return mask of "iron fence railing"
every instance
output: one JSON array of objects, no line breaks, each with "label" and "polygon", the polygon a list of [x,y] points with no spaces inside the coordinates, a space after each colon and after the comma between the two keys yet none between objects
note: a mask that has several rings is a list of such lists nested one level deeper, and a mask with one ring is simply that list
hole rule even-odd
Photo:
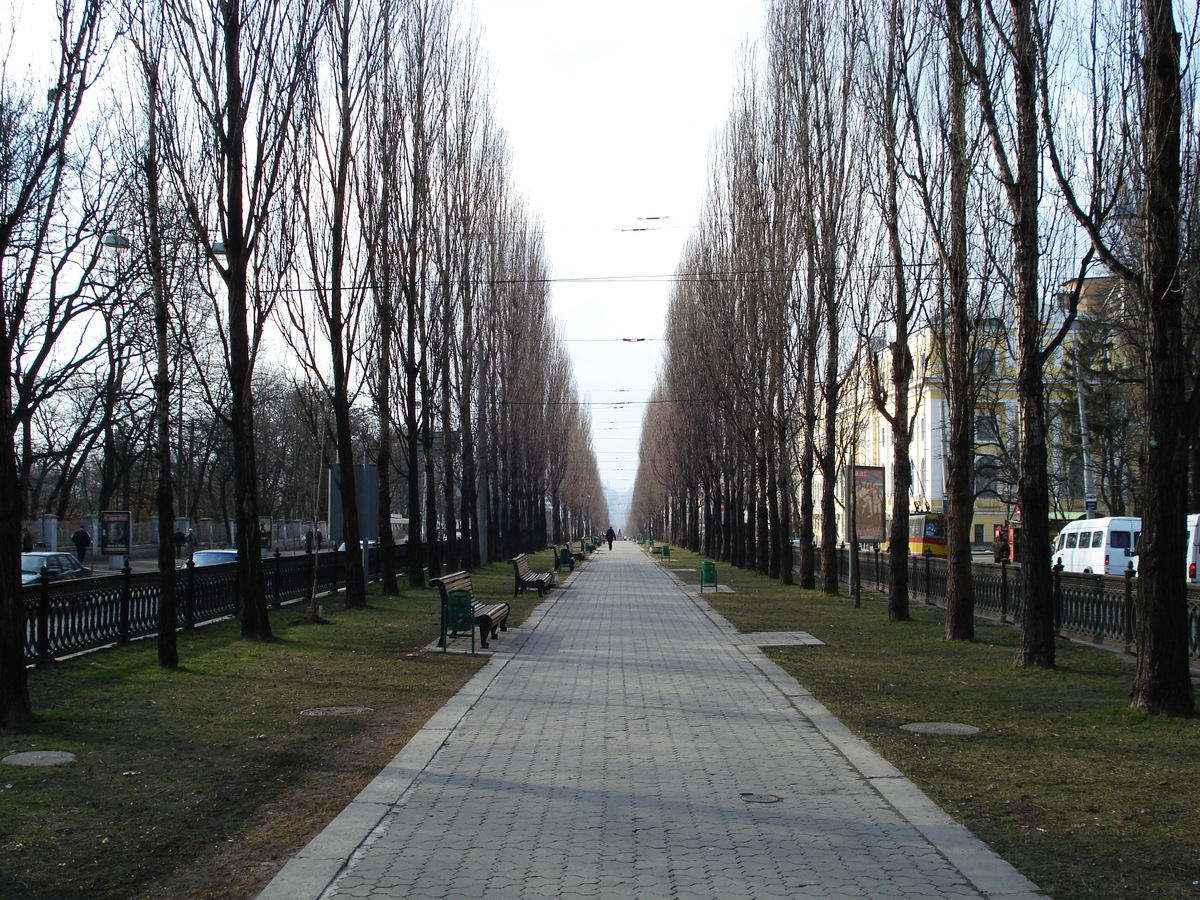
[{"label": "iron fence railing", "polygon": [[[161,577],[159,572],[133,572],[127,567],[118,574],[58,582],[36,582],[23,588],[26,613],[25,657],[28,664],[39,664],[113,644],[156,635]],[[267,601],[275,607],[308,599],[311,584],[317,596],[338,591],[343,586],[346,567],[343,550],[268,558],[263,560]],[[239,601],[235,563],[175,570],[178,628],[185,629],[237,614]],[[380,573],[380,555],[377,547],[367,550],[368,580],[378,580]],[[397,575],[407,571],[407,545],[397,545],[395,560]]]},{"label": "iron fence railing", "polygon": [[[1136,576],[1131,570],[1122,576],[1087,575],[1055,571],[1052,584],[1056,629],[1075,637],[1099,643],[1128,647],[1134,640]],[[976,611],[1013,624],[1021,620],[1021,566],[1007,563],[975,562],[971,567]],[[946,604],[946,561],[941,558],[917,556],[909,558],[908,577],[910,598],[941,606]],[[891,585],[891,561],[888,554],[865,549],[858,554],[859,584],[886,594]],[[1200,660],[1200,586],[1186,585],[1189,656]],[[838,548],[839,579],[848,586],[851,582],[851,555],[848,548]]]}]

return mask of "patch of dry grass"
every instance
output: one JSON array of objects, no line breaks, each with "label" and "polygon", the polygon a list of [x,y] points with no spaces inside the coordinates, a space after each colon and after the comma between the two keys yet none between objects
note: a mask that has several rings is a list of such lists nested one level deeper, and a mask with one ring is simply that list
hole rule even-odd
[{"label": "patch of dry grass", "polygon": [[[230,898],[252,896],[273,873],[344,807],[482,664],[482,658],[419,652],[438,637],[438,594],[433,589],[409,589],[393,599],[371,594],[367,610],[346,611],[336,597],[325,600],[326,626],[298,624],[303,611],[294,606],[273,612],[274,642],[241,641],[235,622],[180,634],[181,668],[166,672],[157,666],[153,641],[111,649],[31,672],[31,688],[39,722],[29,731],[3,733],[0,754],[33,749],[65,750],[78,755],[76,764],[52,768],[2,767],[0,790],[0,895],[8,900],[90,900],[94,898]],[[473,578],[480,598],[512,600],[511,567],[493,565]],[[300,710],[324,706],[371,707],[367,716],[301,717]],[[520,622],[538,601],[526,593],[513,603],[512,621]],[[550,566],[548,553],[533,557],[535,565]]]}]

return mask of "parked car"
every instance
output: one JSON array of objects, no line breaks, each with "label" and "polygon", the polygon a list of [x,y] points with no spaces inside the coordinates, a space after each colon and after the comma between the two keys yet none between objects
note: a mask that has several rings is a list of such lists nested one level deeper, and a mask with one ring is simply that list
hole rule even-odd
[{"label": "parked car", "polygon": [[[380,545],[378,539],[360,540],[360,548],[365,549],[372,548],[376,548]],[[345,551],[347,548],[344,541],[337,546],[338,551]]]},{"label": "parked car", "polygon": [[27,584],[34,582],[40,576],[42,567],[46,568],[50,580],[58,580],[90,577],[92,573],[90,568],[83,566],[73,553],[58,551],[35,551],[21,553],[22,583]]},{"label": "parked car", "polygon": [[215,565],[236,562],[238,552],[234,549],[207,549],[197,551],[192,555],[192,560],[196,566],[204,566]]},{"label": "parked car", "polygon": [[1187,555],[1186,566],[1187,582],[1192,584],[1200,582],[1200,574],[1197,569],[1200,565],[1200,514],[1192,514],[1187,516]]}]

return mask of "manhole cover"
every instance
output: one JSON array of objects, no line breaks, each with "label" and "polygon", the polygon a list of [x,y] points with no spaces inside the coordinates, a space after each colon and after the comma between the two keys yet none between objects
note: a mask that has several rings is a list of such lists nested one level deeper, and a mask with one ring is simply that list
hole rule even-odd
[{"label": "manhole cover", "polygon": [[914,733],[945,735],[972,735],[981,731],[977,727],[964,724],[948,722],[927,722],[925,723],[911,723],[900,726],[901,730]]},{"label": "manhole cover", "polygon": [[306,709],[300,712],[301,716],[317,717],[322,716],[343,716],[367,714],[373,712],[372,708],[360,706],[331,706]]},{"label": "manhole cover", "polygon": [[28,751],[10,754],[2,759],[4,763],[21,766],[55,766],[70,763],[76,761],[75,754],[63,751]]},{"label": "manhole cover", "polygon": [[781,798],[779,796],[768,794],[743,793],[740,795],[742,800],[748,803],[757,803],[764,804],[780,802]]}]

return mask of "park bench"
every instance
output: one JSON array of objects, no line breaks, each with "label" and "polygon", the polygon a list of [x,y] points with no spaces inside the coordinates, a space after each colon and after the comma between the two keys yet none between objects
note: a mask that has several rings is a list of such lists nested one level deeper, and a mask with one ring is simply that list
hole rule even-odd
[{"label": "park bench", "polygon": [[554,586],[556,576],[556,572],[536,572],[531,569],[527,554],[523,553],[509,560],[514,569],[515,580],[514,589],[514,597],[527,588],[533,588],[537,590],[539,597],[547,590]]},{"label": "park bench", "polygon": [[[484,604],[474,598],[470,572],[460,571],[438,578],[431,579],[431,583],[438,588],[441,600],[442,626],[438,646],[445,648],[448,634],[454,635],[461,627],[471,628],[470,621],[479,629],[481,647],[487,650],[489,634],[492,638],[498,637],[498,630],[507,631],[507,621],[510,607],[506,602]],[[459,598],[463,592],[470,595],[471,610],[465,621],[453,602]],[[452,598],[451,594],[458,595]]]}]

